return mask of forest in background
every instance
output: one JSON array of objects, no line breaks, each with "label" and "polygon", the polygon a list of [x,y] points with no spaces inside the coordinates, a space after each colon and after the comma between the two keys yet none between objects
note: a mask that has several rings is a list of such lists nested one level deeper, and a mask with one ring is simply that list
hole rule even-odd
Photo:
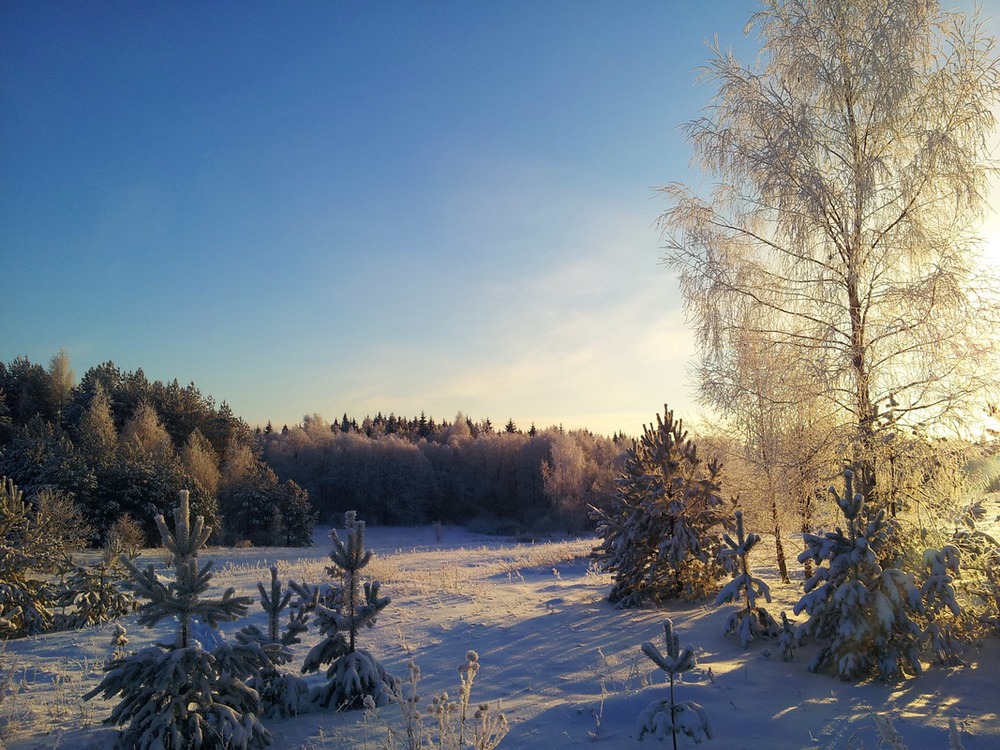
[{"label": "forest in background", "polygon": [[294,481],[308,491],[314,506],[323,518],[352,509],[359,509],[369,521],[384,524],[413,524],[436,522],[471,524],[480,531],[542,534],[557,531],[579,531],[590,527],[589,507],[606,507],[615,492],[614,479],[619,475],[628,441],[620,436],[609,438],[583,430],[566,431],[558,426],[521,432],[511,420],[498,432],[488,419],[477,422],[459,413],[452,422],[437,423],[431,418],[366,417],[360,424],[346,416],[331,425],[318,415],[307,416],[301,425],[275,432],[265,430],[262,438],[263,458],[280,476]]},{"label": "forest in background", "polygon": [[308,544],[315,521],[333,522],[351,508],[372,522],[388,524],[471,523],[482,531],[541,534],[589,528],[589,506],[605,507],[614,493],[614,479],[621,467],[625,440],[558,428],[519,430],[511,420],[498,432],[488,419],[476,422],[460,414],[451,423],[430,418],[366,417],[360,422],[345,415],[331,424],[318,415],[305,415],[301,425],[252,429],[223,401],[219,403],[190,383],[150,381],[141,369],[125,372],[110,361],[87,370],[77,382],[65,351],[58,352],[45,367],[22,356],[0,366],[0,475],[9,477],[31,498],[44,490],[68,500],[88,523],[94,544],[103,544],[114,525],[126,517],[141,527],[147,541],[156,539],[153,517],[172,508],[178,489],[190,489],[192,508],[217,530],[215,541],[228,544],[283,545]]}]

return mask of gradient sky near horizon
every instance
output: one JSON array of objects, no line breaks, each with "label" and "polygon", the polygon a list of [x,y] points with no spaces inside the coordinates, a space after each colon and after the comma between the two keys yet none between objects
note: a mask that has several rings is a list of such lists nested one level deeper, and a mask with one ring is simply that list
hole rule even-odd
[{"label": "gradient sky near horizon", "polygon": [[742,33],[755,4],[749,0],[698,2],[550,0],[383,2],[256,3],[8,2],[0,6],[0,361],[23,355],[43,365],[64,347],[77,374],[108,359],[127,371],[142,368],[150,379],[192,382],[252,424],[296,424],[305,415],[426,414],[450,421],[459,410],[476,419],[637,434],[667,403],[683,417],[697,412],[686,368],[694,350],[674,277],[660,263],[657,186],[676,180],[698,183],[680,126],[697,115],[713,92],[694,82],[713,36],[747,62],[756,48]]}]

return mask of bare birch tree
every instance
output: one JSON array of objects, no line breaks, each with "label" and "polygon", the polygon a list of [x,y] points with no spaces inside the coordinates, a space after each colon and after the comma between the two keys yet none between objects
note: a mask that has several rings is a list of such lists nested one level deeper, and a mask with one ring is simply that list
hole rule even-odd
[{"label": "bare birch tree", "polygon": [[[994,40],[984,34],[977,20],[944,11],[932,0],[768,0],[747,26],[762,42],[757,62],[747,67],[717,46],[702,76],[717,92],[701,117],[685,126],[697,163],[716,184],[708,198],[679,183],[663,188],[670,204],[661,218],[669,267],[678,271],[686,305],[698,335],[702,399],[726,415],[742,397],[773,398],[772,381],[790,378],[797,400],[831,400],[842,428],[855,442],[855,459],[870,468],[881,405],[891,402],[899,424],[944,424],[980,407],[995,382],[995,371],[985,363],[995,355],[1000,306],[979,263],[981,242],[975,231],[986,207],[987,178],[993,169],[986,140],[995,123],[992,109],[1000,100],[1000,80]],[[749,338],[767,363],[759,389],[742,373],[731,379],[725,373],[747,365],[738,348]]]}]

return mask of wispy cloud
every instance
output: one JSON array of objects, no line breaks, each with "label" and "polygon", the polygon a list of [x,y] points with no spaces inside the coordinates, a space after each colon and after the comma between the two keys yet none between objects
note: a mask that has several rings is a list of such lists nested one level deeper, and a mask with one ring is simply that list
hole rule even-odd
[{"label": "wispy cloud", "polygon": [[[557,422],[608,432],[620,429],[636,431],[662,407],[663,402],[690,404],[685,367],[692,351],[691,335],[684,324],[674,277],[657,264],[658,254],[649,218],[628,212],[598,196],[572,195],[553,202],[551,186],[546,193],[550,212],[571,203],[574,219],[558,225],[565,235],[553,238],[550,222],[533,273],[519,273],[515,290],[505,279],[490,280],[469,291],[475,305],[466,315],[460,307],[447,325],[449,337],[438,339],[426,334],[418,341],[371,342],[353,379],[353,388],[342,396],[373,409],[388,409],[390,401],[409,409],[426,409],[445,417],[460,409],[474,416]],[[498,217],[522,204],[524,194],[508,204],[494,204]],[[519,247],[515,252],[523,259],[527,250]]]}]

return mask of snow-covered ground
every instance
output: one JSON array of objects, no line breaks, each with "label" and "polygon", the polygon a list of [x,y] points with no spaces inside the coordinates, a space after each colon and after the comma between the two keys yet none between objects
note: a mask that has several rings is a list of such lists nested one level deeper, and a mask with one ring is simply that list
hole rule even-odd
[{"label": "snow-covered ground", "polygon": [[[965,750],[1000,748],[1000,641],[992,640],[967,653],[967,667],[930,667],[922,677],[896,685],[853,685],[806,671],[811,649],[801,649],[791,663],[782,661],[772,643],[753,644],[745,651],[721,634],[729,608],[707,604],[627,611],[616,610],[604,601],[610,578],[592,571],[587,558],[595,539],[523,544],[475,535],[445,526],[440,544],[433,528],[368,528],[367,543],[379,553],[367,570],[393,599],[375,628],[358,637],[396,676],[404,678],[411,659],[421,667],[423,704],[442,691],[458,692],[458,667],[469,649],[477,650],[482,665],[473,690],[473,703],[500,701],[512,727],[500,748],[635,747],[635,719],[649,703],[665,695],[664,675],[639,652],[641,643],[652,639],[662,646],[662,619],[671,617],[683,642],[699,647],[699,667],[677,687],[677,699],[697,701],[709,711],[716,735],[710,746],[729,749],[877,748],[874,715],[889,715],[910,750],[948,747],[948,718],[956,719]],[[79,697],[97,684],[108,652],[113,625],[11,641],[0,657],[5,692],[0,703],[0,738],[10,749],[111,747],[115,731],[100,724],[112,705],[98,700],[83,703]],[[202,557],[216,560],[215,586],[256,596],[256,582],[269,580],[268,566],[277,563],[282,580],[324,581],[329,529],[317,529],[317,545],[307,549],[212,549]],[[391,705],[375,714],[323,712],[266,722],[278,749],[381,748],[386,723],[398,722],[399,708]],[[798,586],[777,584],[766,551],[754,552],[755,572],[769,581],[776,601],[768,608],[776,617],[798,599]],[[132,649],[163,639],[166,631],[137,627],[134,616],[124,619]],[[318,638],[310,631],[297,649],[299,661]],[[157,562],[163,553],[147,549],[142,559]],[[251,616],[262,625],[265,616],[258,606]],[[237,629],[243,622],[224,626],[223,633]]]}]

